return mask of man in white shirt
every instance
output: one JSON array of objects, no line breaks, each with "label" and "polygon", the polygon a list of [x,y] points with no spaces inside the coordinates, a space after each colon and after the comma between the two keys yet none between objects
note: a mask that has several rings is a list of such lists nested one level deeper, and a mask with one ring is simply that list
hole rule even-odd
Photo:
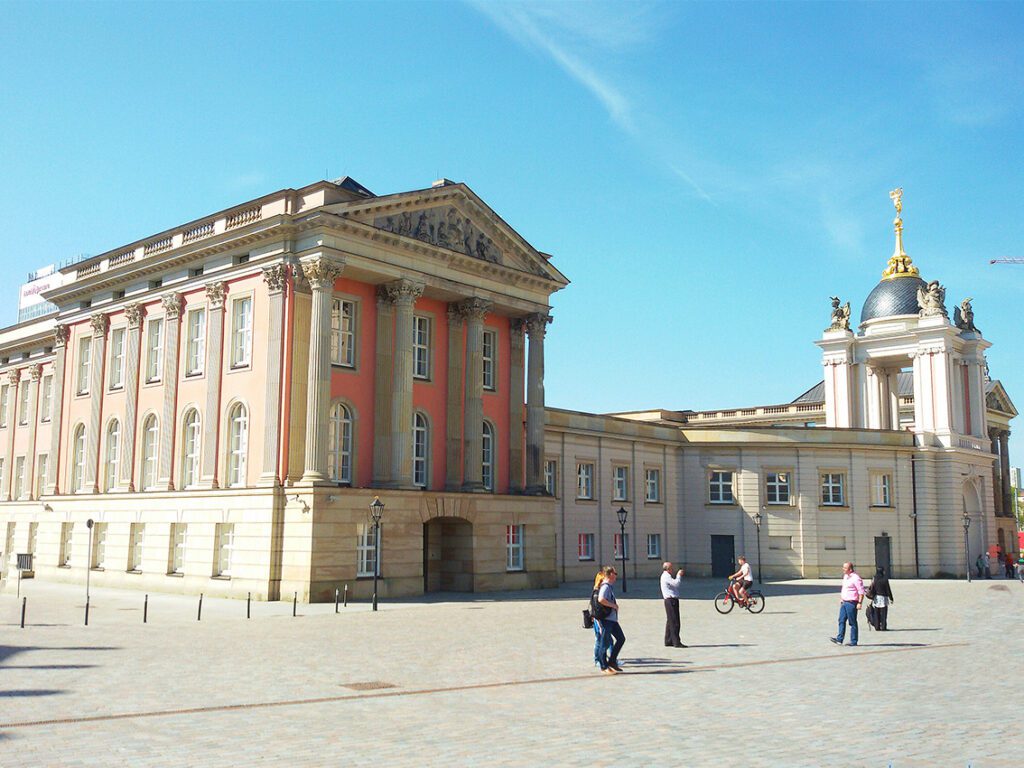
[{"label": "man in white shirt", "polygon": [[740,583],[737,588],[738,595],[741,600],[746,600],[747,594],[753,582],[751,574],[751,567],[744,556],[740,556],[738,560],[740,567],[738,571],[727,578],[732,579],[738,579]]},{"label": "man in white shirt", "polygon": [[687,647],[680,640],[680,619],[679,604],[681,584],[681,579],[684,574],[683,569],[679,569],[673,579],[671,574],[673,566],[672,562],[664,562],[660,582],[661,590],[666,612],[665,646],[683,648]]}]

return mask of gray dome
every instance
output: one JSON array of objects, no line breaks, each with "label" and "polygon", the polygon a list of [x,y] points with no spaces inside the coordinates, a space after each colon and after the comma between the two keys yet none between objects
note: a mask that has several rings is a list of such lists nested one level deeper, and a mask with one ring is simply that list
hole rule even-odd
[{"label": "gray dome", "polygon": [[917,300],[917,289],[928,285],[921,278],[908,276],[882,280],[871,292],[864,303],[861,315],[861,324],[873,319],[902,315],[917,315],[920,309]]}]

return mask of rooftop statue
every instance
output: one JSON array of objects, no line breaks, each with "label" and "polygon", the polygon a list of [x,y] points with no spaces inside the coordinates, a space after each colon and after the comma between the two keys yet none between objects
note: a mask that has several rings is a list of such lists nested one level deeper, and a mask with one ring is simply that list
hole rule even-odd
[{"label": "rooftop statue", "polygon": [[849,321],[851,312],[849,301],[840,306],[840,297],[831,297],[832,307],[831,315],[832,321],[828,331],[841,330],[850,330]]},{"label": "rooftop statue", "polygon": [[948,318],[948,314],[944,305],[945,291],[944,287],[940,285],[936,279],[928,283],[926,287],[919,287],[917,291],[917,301],[920,309],[919,316],[923,318],[925,317],[940,316]]},{"label": "rooftop statue", "polygon": [[954,325],[958,328],[964,331],[970,331],[980,333],[980,330],[975,326],[973,309],[971,303],[973,299],[969,297],[963,300],[959,306],[954,308]]}]

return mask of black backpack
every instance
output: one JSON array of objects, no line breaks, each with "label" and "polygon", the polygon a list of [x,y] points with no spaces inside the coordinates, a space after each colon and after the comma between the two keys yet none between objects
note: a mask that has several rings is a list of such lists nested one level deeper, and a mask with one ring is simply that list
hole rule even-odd
[{"label": "black backpack", "polygon": [[593,590],[593,591],[590,603],[590,611],[592,618],[599,621],[607,618],[610,614],[612,609],[600,603],[598,598],[600,589],[599,588]]}]

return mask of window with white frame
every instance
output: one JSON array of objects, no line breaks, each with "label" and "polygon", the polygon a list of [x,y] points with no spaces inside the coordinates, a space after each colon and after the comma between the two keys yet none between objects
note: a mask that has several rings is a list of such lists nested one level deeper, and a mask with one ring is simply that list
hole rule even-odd
[{"label": "window with white frame", "polygon": [[654,468],[649,468],[645,470],[645,501],[651,503],[656,503],[660,502],[660,469]]},{"label": "window with white frame", "polygon": [[48,461],[48,454],[40,454],[37,458],[36,498],[42,497],[45,491]]},{"label": "window with white frame", "polygon": [[193,487],[199,482],[200,462],[201,424],[197,409],[190,409],[183,420],[182,461],[181,488]]},{"label": "window with white frame", "polygon": [[430,375],[431,355],[431,318],[422,316],[413,316],[413,364],[414,378],[423,379],[429,379]]},{"label": "window with white frame", "polygon": [[9,401],[9,385],[4,385],[0,386],[0,428],[7,426],[8,414],[7,416]]},{"label": "window with white frame", "polygon": [[426,417],[417,411],[414,415],[413,434],[413,483],[417,488],[428,488],[428,471],[429,437],[428,423]]},{"label": "window with white frame", "polygon": [[507,556],[506,571],[520,571],[524,570],[524,525],[506,525],[506,542]]},{"label": "window with white frame", "polygon": [[125,338],[126,332],[124,328],[118,328],[111,331],[110,336],[109,375],[109,389],[114,390],[123,388],[124,382]]},{"label": "window with white frame", "polygon": [[628,467],[624,466],[615,466],[613,469],[613,501],[624,501],[628,499]]},{"label": "window with white frame", "polygon": [[594,533],[580,533],[578,536],[578,561],[594,561]]},{"label": "window with white frame", "polygon": [[132,523],[130,528],[129,547],[128,571],[134,572],[138,572],[142,570],[142,551],[144,540],[145,524],[141,523]]},{"label": "window with white frame", "polygon": [[83,395],[88,393],[90,384],[89,380],[90,376],[91,354],[91,337],[84,337],[79,340],[77,373],[76,380],[76,394]]},{"label": "window with white frame", "polygon": [[24,456],[15,457],[14,467],[13,486],[13,499],[19,499],[23,494],[25,489],[24,484],[25,460]]},{"label": "window with white frame", "polygon": [[[616,533],[614,536],[614,547],[613,558],[617,560],[623,559],[623,552],[625,552],[625,559],[629,561],[630,557],[629,538],[629,533]],[[625,544],[625,549],[623,549],[623,543]],[[625,537],[623,542],[623,535]]]},{"label": "window with white frame", "polygon": [[168,574],[179,574],[183,573],[186,549],[187,531],[187,524],[183,523],[173,523],[170,530],[169,545],[170,550],[169,555]]},{"label": "window with white frame", "polygon": [[253,301],[250,295],[233,299],[231,314],[232,321],[231,340],[231,368],[237,368],[245,367],[251,364],[253,317],[252,319]]},{"label": "window with white frame", "polygon": [[733,472],[729,471],[714,470],[710,472],[709,479],[709,501],[713,504],[730,504],[734,503],[733,489]]},{"label": "window with white frame", "polygon": [[146,342],[146,373],[145,378],[146,382],[155,382],[161,380],[162,370],[162,359],[163,319],[155,318],[148,322]]},{"label": "window with white frame", "polygon": [[766,473],[766,503],[771,504],[788,505],[790,502],[790,472],[784,472],[772,471]]},{"label": "window with white frame", "polygon": [[59,566],[66,567],[70,565],[72,556],[73,532],[74,523],[70,522],[63,522],[61,525],[61,535],[58,564]]},{"label": "window with white frame", "polygon": [[331,479],[339,483],[352,483],[352,471],[353,421],[351,411],[344,403],[338,402],[333,405],[329,414],[328,427],[328,469]]},{"label": "window with white frame", "polygon": [[23,426],[28,424],[29,420],[29,398],[30,392],[29,383],[26,381],[21,383],[19,390],[19,406],[18,423]]},{"label": "window with white frame", "polygon": [[158,424],[157,417],[153,414],[149,414],[143,422],[142,443],[141,473],[142,479],[142,490],[153,490],[157,484],[158,432]]},{"label": "window with white frame", "polygon": [[106,435],[104,471],[104,491],[108,492],[117,486],[118,477],[120,450],[120,425],[118,420],[114,419],[109,424]]},{"label": "window with white frame", "polygon": [[823,538],[823,546],[825,550],[832,550],[839,551],[846,550],[846,536],[827,536]]},{"label": "window with white frame", "polygon": [[29,553],[34,555],[37,551],[38,533],[38,528],[39,524],[36,522],[31,522],[29,525],[28,552]]},{"label": "window with white frame", "polygon": [[843,481],[843,474],[839,473],[821,473],[821,496],[822,504],[828,506],[840,506],[844,505]]},{"label": "window with white frame", "polygon": [[214,576],[225,577],[230,577],[232,558],[234,534],[234,525],[230,523],[218,523],[215,530],[215,545],[216,549],[214,561],[215,569]]},{"label": "window with white frame", "polygon": [[357,577],[372,577],[376,568],[378,578],[381,574],[377,561],[377,548],[374,533],[376,529],[378,542],[380,526],[376,527],[372,524],[368,523],[359,525],[357,531]]},{"label": "window with white frame", "polygon": [[558,468],[557,460],[547,459],[544,465],[544,475],[545,489],[548,494],[552,496],[557,496]]},{"label": "window with white frame", "polygon": [[579,499],[593,499],[593,487],[594,467],[593,463],[585,462],[581,462],[577,464],[577,492],[576,497]]},{"label": "window with white frame", "polygon": [[768,535],[769,550],[793,550],[792,536],[772,535]]},{"label": "window with white frame", "polygon": [[51,418],[52,401],[53,393],[53,375],[47,375],[42,378],[41,389],[40,418],[41,422],[49,422]]},{"label": "window with white frame", "polygon": [[186,327],[187,331],[186,342],[186,359],[185,376],[202,375],[205,363],[206,315],[205,308],[198,308],[189,311],[187,315]]},{"label": "window with white frame", "polygon": [[356,335],[356,302],[335,297],[332,301],[331,322],[331,364],[354,368],[356,359],[355,351]]},{"label": "window with white frame", "polygon": [[229,487],[245,487],[247,479],[248,422],[248,413],[245,405],[239,402],[233,405],[228,416],[228,467],[227,478]]},{"label": "window with white frame", "polygon": [[483,421],[482,448],[482,483],[485,490],[493,491],[495,487],[495,437],[493,425],[487,421]]},{"label": "window with white frame", "polygon": [[496,389],[496,365],[497,333],[492,330],[484,330],[482,336],[483,388],[492,391]]},{"label": "window with white frame", "polygon": [[872,482],[872,506],[879,507],[891,507],[891,475],[884,473],[873,473],[871,478]]},{"label": "window with white frame", "polygon": [[649,533],[647,536],[647,559],[661,559],[661,533]]},{"label": "window with white frame", "polygon": [[93,547],[90,568],[101,569],[105,568],[106,564],[107,524],[105,523],[96,522],[93,526],[92,534],[93,540]]},{"label": "window with white frame", "polygon": [[74,429],[72,440],[72,455],[71,484],[72,492],[78,492],[82,490],[84,486],[85,456],[85,429],[84,425],[80,424]]}]

